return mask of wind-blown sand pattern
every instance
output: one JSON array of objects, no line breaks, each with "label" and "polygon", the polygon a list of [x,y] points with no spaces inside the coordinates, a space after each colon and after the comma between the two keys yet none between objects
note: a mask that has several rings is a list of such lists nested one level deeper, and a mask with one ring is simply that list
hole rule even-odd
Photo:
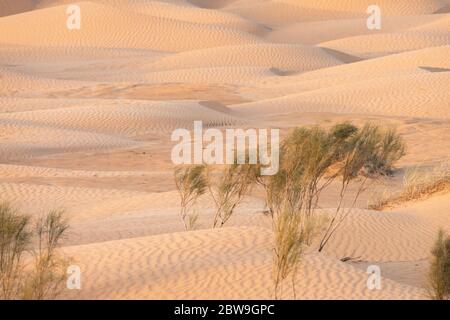
[{"label": "wind-blown sand pattern", "polygon": [[[202,198],[199,205],[201,230],[185,232],[179,216],[179,197],[174,185],[170,135],[175,128],[192,128],[194,121],[203,121],[204,126],[223,129],[230,127],[282,128],[282,136],[295,126],[319,124],[325,127],[346,119],[358,124],[368,121],[396,127],[407,143],[407,154],[398,164],[394,177],[388,179],[388,190],[399,190],[405,170],[417,165],[426,167],[450,161],[450,0],[377,0],[382,12],[382,30],[369,30],[366,25],[368,0],[94,0],[78,2],[82,14],[80,31],[66,28],[68,0],[2,0],[0,4],[0,198],[35,217],[53,209],[65,209],[72,226],[61,250],[82,268],[82,290],[65,290],[62,298],[81,299],[272,299],[273,293],[271,274],[273,252],[271,222],[264,212],[264,199],[257,192],[246,199],[225,228],[210,229],[214,207],[210,198]],[[387,186],[378,183],[362,194],[354,209],[323,252],[318,253],[314,243],[302,259],[294,290],[298,299],[426,299],[425,281],[430,250],[439,228],[450,231],[450,195],[447,191],[381,211],[367,210],[372,194]],[[366,267],[379,264],[382,271],[382,289],[368,290]],[[331,212],[336,205],[337,186],[326,194],[319,205]],[[293,289],[287,284],[282,298],[293,299]]]}]

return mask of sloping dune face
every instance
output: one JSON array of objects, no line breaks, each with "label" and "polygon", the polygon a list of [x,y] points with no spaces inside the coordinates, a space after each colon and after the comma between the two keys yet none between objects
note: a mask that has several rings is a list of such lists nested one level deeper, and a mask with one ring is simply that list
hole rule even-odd
[{"label": "sloping dune face", "polygon": [[[239,30],[222,28],[218,26],[210,25],[205,26],[189,22],[158,17],[122,10],[116,7],[85,2],[80,4],[80,8],[83,15],[83,26],[79,32],[72,32],[66,26],[67,17],[66,6],[59,6],[28,12],[18,16],[5,17],[0,23],[0,27],[3,31],[0,39],[1,43],[41,46],[68,46],[77,47],[84,46],[124,48],[142,48],[165,51],[176,51],[233,44],[258,42],[258,39]],[[191,41],[195,37],[197,41]],[[121,25],[126,25],[125,29]]]},{"label": "sloping dune face", "polygon": [[[226,8],[230,11],[261,22],[277,25],[302,21],[311,21],[340,19],[359,18],[364,17],[368,7],[375,4],[369,0],[347,0],[336,2],[321,0],[317,1],[313,0],[285,0],[281,1],[271,0],[254,0],[246,1],[242,0],[231,3]],[[447,7],[446,1],[436,0],[401,0],[395,1],[383,0],[376,3],[381,7],[385,15],[392,16],[432,14]]]},{"label": "sloping dune face", "polygon": [[[381,16],[381,28],[369,28],[374,0],[92,0],[75,3],[71,0],[0,0],[0,199],[34,218],[55,209],[63,209],[72,224],[61,251],[82,269],[82,290],[63,290],[61,298],[78,299],[270,299],[274,298],[272,268],[274,249],[273,222],[267,213],[263,190],[256,188],[246,197],[223,228],[211,228],[215,210],[214,199],[205,194],[196,204],[197,230],[186,232],[180,218],[180,198],[173,179],[174,168],[172,135],[176,129],[193,130],[195,121],[201,121],[204,128],[219,129],[280,128],[281,138],[296,127],[317,125],[326,127],[346,120],[360,126],[367,122],[396,129],[407,144],[407,153],[396,165],[393,175],[371,183],[354,204],[344,203],[349,213],[321,253],[316,240],[304,251],[295,282],[285,281],[281,299],[427,299],[426,282],[431,248],[440,228],[450,233],[450,197],[447,189],[378,211],[367,209],[377,195],[401,191],[406,173],[417,166],[432,169],[450,162],[450,0],[376,0]],[[332,183],[319,203],[325,215],[332,215],[338,205],[339,187]],[[367,266],[380,266],[382,286],[378,291],[367,287]],[[80,8],[80,28],[69,29],[67,23],[74,11],[67,10],[70,4]],[[357,195],[352,184],[349,198]]]}]

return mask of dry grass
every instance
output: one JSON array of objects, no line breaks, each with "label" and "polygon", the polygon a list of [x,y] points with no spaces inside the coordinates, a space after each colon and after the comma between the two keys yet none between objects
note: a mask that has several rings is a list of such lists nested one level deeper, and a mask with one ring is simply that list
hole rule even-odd
[{"label": "dry grass", "polygon": [[226,165],[216,174],[212,174],[213,167],[209,165],[207,172],[208,186],[211,196],[214,201],[216,208],[213,223],[213,228],[219,227],[223,227],[227,221],[231,218],[236,209],[243,200],[245,196],[250,193],[255,180],[255,173],[256,167],[248,164],[238,164],[236,163],[232,165]]},{"label": "dry grass", "polygon": [[[290,275],[295,279],[296,269],[302,253],[303,246],[311,244],[312,240],[317,234],[318,204],[321,193],[335,180],[341,179],[341,187],[336,210],[329,220],[322,236],[319,247],[320,252],[332,238],[334,234],[350,212],[360,194],[365,189],[367,180],[391,173],[394,164],[404,153],[405,148],[402,139],[394,130],[384,130],[376,126],[368,124],[360,129],[349,123],[341,123],[328,130],[324,130],[318,127],[308,128],[297,128],[283,141],[280,152],[280,171],[273,176],[258,176],[257,181],[265,189],[266,203],[273,220],[275,238],[274,249],[275,255],[273,268],[275,293],[276,298],[279,294],[280,283]],[[350,209],[346,208],[343,200],[348,190],[350,182],[360,181],[360,186],[353,201],[350,205]]]},{"label": "dry grass", "polygon": [[[264,188],[267,208],[271,216],[274,234],[274,250],[273,271],[274,297],[279,298],[283,280],[291,276],[295,297],[295,275],[305,246],[310,245],[314,237],[318,236],[323,224],[318,204],[321,193],[335,180],[341,179],[341,188],[336,211],[328,221],[320,242],[319,252],[325,247],[348,214],[366,185],[367,180],[383,175],[390,174],[396,161],[404,155],[404,144],[400,136],[393,130],[385,130],[370,124],[358,128],[349,123],[341,123],[326,131],[318,127],[308,128],[297,128],[283,141],[280,150],[280,169],[274,176],[261,176],[259,165],[239,164],[223,166],[200,166],[184,169],[175,173],[176,183],[181,196],[182,216],[185,224],[186,211],[204,191],[206,185],[216,207],[213,224],[213,228],[223,226],[232,216],[236,208],[250,191],[255,182]],[[360,186],[349,210],[344,201],[350,182],[360,181]]]},{"label": "dry grass", "polygon": [[[33,227],[29,217],[17,212],[7,204],[0,204],[0,299],[9,300],[21,299],[32,300],[52,299],[58,296],[66,279],[66,260],[59,254],[57,249],[68,227],[67,221],[65,220],[62,212],[52,211],[45,217],[38,220]],[[32,265],[27,265],[25,261],[26,254],[30,254],[34,257]],[[33,243],[37,243],[36,248]]]},{"label": "dry grass", "polygon": [[28,229],[30,220],[28,216],[19,213],[14,210],[7,204],[0,204],[0,299],[7,300],[18,298],[23,290],[23,285],[22,281],[24,273],[24,256],[29,249],[31,244],[32,233]]},{"label": "dry grass", "polygon": [[406,171],[403,181],[403,187],[400,192],[393,194],[384,193],[375,197],[369,205],[369,208],[375,210],[381,210],[389,207],[393,207],[406,202],[422,199],[439,192],[445,191],[450,189],[450,164],[442,164],[431,168],[427,168],[415,167]]},{"label": "dry grass", "polygon": [[189,166],[177,168],[174,175],[176,187],[180,195],[180,208],[181,206],[180,214],[185,230],[192,230],[196,228],[198,216],[195,210],[195,206],[200,196],[201,196],[207,191],[207,181],[205,175],[206,166],[201,165]]},{"label": "dry grass", "polygon": [[450,236],[446,237],[443,230],[440,230],[438,236],[438,237],[432,250],[432,260],[429,273],[429,293],[431,298],[437,300],[445,300],[450,299]]}]

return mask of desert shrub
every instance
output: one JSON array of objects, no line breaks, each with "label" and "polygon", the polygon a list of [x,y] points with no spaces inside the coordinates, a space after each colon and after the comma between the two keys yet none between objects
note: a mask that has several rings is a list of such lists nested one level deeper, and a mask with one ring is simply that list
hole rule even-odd
[{"label": "desert shrub", "polygon": [[[385,131],[376,126],[368,124],[360,129],[345,121],[327,130],[317,127],[296,129],[283,140],[280,149],[280,167],[278,173],[272,176],[257,176],[256,180],[265,190],[267,208],[272,217],[275,237],[274,250],[275,254],[273,268],[275,296],[278,296],[279,283],[291,275],[294,279],[303,246],[311,244],[314,237],[318,234],[317,229],[322,227],[322,223],[318,223],[318,204],[321,193],[335,180],[340,179],[340,189],[337,208],[328,221],[319,245],[319,252],[323,249],[349,213],[361,193],[365,189],[367,181],[381,175],[387,174],[403,152],[403,143],[400,137],[392,130]],[[350,183],[359,180],[359,187],[350,208],[344,208],[344,199]]]},{"label": "desert shrub", "polygon": [[[61,285],[64,281],[66,267],[65,260],[57,253],[57,248],[68,227],[62,212],[51,212],[44,218],[38,219],[34,228],[29,217],[19,213],[6,204],[1,204],[0,209],[0,299],[12,300],[17,299],[53,299],[60,293]],[[26,265],[25,256],[34,258],[32,266]]]},{"label": "desert shrub", "polygon": [[270,176],[261,176],[256,180],[265,188],[267,206],[272,217],[274,233],[274,249],[273,272],[274,292],[275,298],[278,298],[282,282],[291,275],[293,281],[293,287],[295,296],[295,285],[294,281],[304,246],[310,244],[318,229],[317,216],[314,212],[317,208],[320,192],[336,177],[338,173],[331,173],[331,167],[342,160],[344,151],[344,144],[355,131],[351,125],[343,124],[328,131],[315,127],[310,129],[302,128],[295,129],[282,143],[280,153],[280,168],[277,174]]},{"label": "desert shrub", "polygon": [[447,164],[442,164],[429,169],[417,167],[407,170],[404,177],[402,195],[406,200],[410,200],[420,198],[425,195],[434,193],[450,186],[450,166]]},{"label": "desert shrub", "polygon": [[273,221],[274,237],[274,255],[272,268],[274,288],[274,295],[275,299],[278,299],[280,294],[282,281],[292,274],[294,295],[295,293],[295,276],[302,253],[306,244],[306,233],[304,228],[302,228],[302,216],[291,211],[286,210],[282,212],[277,213],[276,217]]},{"label": "desert shrub", "polygon": [[369,158],[366,167],[370,173],[380,174],[384,175],[388,175],[392,174],[392,170],[393,166],[399,159],[405,155],[406,146],[402,139],[400,135],[397,134],[395,130],[391,129],[378,129],[373,133],[377,135],[376,136],[377,144],[374,150],[374,154]]},{"label": "desert shrub", "polygon": [[447,164],[442,164],[431,168],[426,168],[416,167],[406,170],[403,180],[403,185],[401,190],[396,193],[388,194],[385,192],[377,197],[375,197],[369,205],[369,208],[375,210],[380,210],[388,206],[422,198],[432,194],[446,189],[450,187],[450,166]]},{"label": "desert shrub", "polygon": [[255,175],[255,166],[248,164],[236,164],[222,166],[215,173],[213,167],[209,166],[207,171],[208,187],[210,194],[214,201],[216,209],[213,221],[213,228],[219,227],[223,227],[226,222],[231,218],[235,210],[245,197],[251,190],[254,183]]},{"label": "desert shrub", "polygon": [[69,226],[62,211],[53,211],[44,217],[37,220],[34,231],[37,242],[37,248],[34,252],[34,267],[27,279],[24,290],[23,298],[29,300],[33,300],[52,299],[59,295],[62,289],[62,285],[65,281],[68,262],[58,254],[57,249]]},{"label": "desert shrub", "polygon": [[450,236],[445,237],[443,230],[440,230],[436,241],[432,250],[432,260],[429,273],[429,290],[431,298],[437,300],[441,300],[450,299]]},{"label": "desert shrub", "polygon": [[[362,128],[354,132],[341,144],[338,168],[338,175],[341,180],[339,196],[337,208],[332,216],[319,244],[319,251],[322,251],[351,211],[360,195],[369,186],[367,185],[379,177],[388,174],[393,171],[393,166],[404,154],[404,144],[400,136],[393,130],[384,130],[377,126],[367,124]],[[351,203],[345,209],[344,200],[345,196],[351,183],[357,182],[357,189]]]},{"label": "desert shrub", "polygon": [[196,166],[192,166],[180,167],[175,170],[175,184],[180,195],[181,203],[180,202],[181,209],[180,214],[185,230],[191,230],[195,228],[198,216],[194,210],[198,199],[201,196],[207,191],[207,182],[205,174],[206,166],[202,165],[198,165]]},{"label": "desert shrub", "polygon": [[197,224],[198,216],[195,210],[195,205],[200,197],[207,192],[213,200],[215,207],[215,211],[213,219],[212,228],[223,227],[227,221],[231,218],[236,209],[250,191],[254,183],[257,166],[248,164],[238,164],[236,156],[235,164],[229,165],[202,165],[182,167],[175,170],[175,183],[181,199],[181,217],[186,230],[193,230]]},{"label": "desert shrub", "polygon": [[30,220],[29,217],[18,213],[7,204],[0,204],[0,298],[7,300],[16,298],[22,290],[23,268],[23,258],[31,243],[31,233],[28,229]]}]

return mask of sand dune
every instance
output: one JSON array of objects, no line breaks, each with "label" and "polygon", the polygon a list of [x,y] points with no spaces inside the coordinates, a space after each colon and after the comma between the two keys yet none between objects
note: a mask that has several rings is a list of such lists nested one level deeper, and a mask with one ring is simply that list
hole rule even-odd
[{"label": "sand dune", "polygon": [[[305,0],[293,0],[275,1],[254,0],[252,1],[237,1],[230,4],[226,9],[250,19],[268,24],[277,25],[302,21],[310,21],[339,19],[360,18],[367,18],[366,9],[374,3],[366,0],[361,0],[353,1],[349,0],[336,3],[324,0],[319,1]],[[393,16],[409,15],[430,14],[434,13],[446,7],[446,2],[438,0],[418,0],[412,1],[402,0],[394,1],[385,0],[376,2],[382,9],[384,15]]]},{"label": "sand dune", "polygon": [[[382,30],[368,30],[366,23],[369,0],[93,0],[81,2],[81,30],[68,30],[66,9],[71,0],[0,0],[0,201],[6,201],[34,218],[53,209],[64,209],[71,226],[61,250],[82,268],[82,291],[63,290],[63,299],[273,299],[272,277],[273,242],[272,225],[261,190],[255,189],[243,202],[223,229],[211,229],[215,207],[211,198],[203,195],[196,207],[199,216],[197,230],[186,232],[180,219],[180,199],[174,184],[171,133],[176,128],[192,128],[194,121],[201,120],[206,128],[280,128],[282,136],[299,125],[320,125],[326,127],[345,120],[360,125],[368,121],[398,129],[407,144],[407,154],[398,163],[393,176],[365,191],[323,252],[317,253],[317,243],[312,244],[303,257],[295,283],[297,299],[426,299],[425,283],[431,246],[440,227],[450,232],[450,199],[447,191],[383,211],[367,210],[367,202],[380,190],[399,191],[405,171],[417,165],[429,167],[448,160],[450,145],[450,0],[378,0],[382,15]],[[366,268],[371,265],[381,266],[382,290],[368,290]],[[337,186],[331,185],[319,204],[330,215],[336,205]],[[294,298],[290,280],[283,284],[283,299]]]},{"label": "sand dune", "polygon": [[[67,14],[65,12],[67,6],[60,6],[37,10],[18,15],[1,18],[0,29],[4,30],[0,37],[0,43],[15,44],[58,46],[86,46],[124,48],[150,48],[155,50],[172,51],[178,51],[210,47],[229,44],[258,43],[259,39],[241,31],[218,26],[204,25],[150,16],[133,12],[125,12],[119,8],[87,2],[79,4],[83,14],[83,27],[77,32],[73,32],[66,27]],[[193,37],[197,38],[195,42],[188,40]],[[115,23],[120,20],[120,24]]]},{"label": "sand dune", "polygon": [[[252,102],[234,106],[233,109],[241,116],[267,117],[268,115],[300,113],[305,112],[325,112],[330,113],[383,115],[387,116],[449,119],[450,115],[449,95],[444,89],[450,78],[450,73],[444,72],[442,73],[422,73],[410,75],[383,77],[357,83],[310,91],[298,94],[293,94],[263,101]],[[421,91],[424,93],[416,96],[410,94],[411,90]],[[353,99],[356,95],[360,99]]]},{"label": "sand dune", "polygon": [[[187,298],[268,299],[272,298],[270,277],[271,261],[270,232],[264,229],[254,228],[229,228],[221,230],[209,230],[190,233],[178,233],[128,240],[109,242],[68,248],[64,251],[69,255],[77,256],[85,276],[86,287],[83,294],[70,296],[76,298],[153,298],[157,297],[176,299]],[[421,298],[425,294],[421,290],[398,284],[387,279],[383,279],[384,289],[371,291],[366,288],[366,276],[364,272],[336,260],[317,254],[309,254],[303,263],[302,280],[296,289],[301,298],[313,299],[318,297],[332,299],[388,299],[393,297],[412,298]],[[316,287],[318,279],[327,279],[327,286],[320,289]],[[286,283],[285,298],[293,297]],[[128,272],[116,272],[125,268]]]},{"label": "sand dune", "polygon": [[210,67],[225,66],[229,67],[238,66],[253,66],[275,68],[281,71],[290,72],[295,72],[312,70],[336,65],[342,62],[318,48],[294,45],[274,44],[259,44],[257,45],[249,45],[222,47],[185,52],[175,55],[163,58],[148,67],[157,70],[183,69],[187,68]]},{"label": "sand dune", "polygon": [[275,29],[266,36],[267,40],[283,43],[301,43],[310,45],[345,38],[364,35],[394,32],[398,32],[406,29],[420,26],[441,19],[441,15],[420,15],[418,16],[405,16],[385,17],[382,21],[382,30],[369,30],[366,25],[366,18],[358,19],[347,19],[305,22],[299,22],[283,26]]},{"label": "sand dune", "polygon": [[261,86],[264,90],[262,92],[258,89],[254,90],[255,94],[261,93],[261,98],[268,97],[277,97],[285,95],[298,93],[365,81],[371,79],[382,78],[399,75],[419,75],[437,71],[444,72],[450,69],[450,63],[447,58],[450,53],[450,46],[442,46],[407,52],[374,59],[347,64],[340,65],[333,67],[316,70],[301,74],[284,77],[276,77],[266,78]]},{"label": "sand dune", "polygon": [[449,35],[450,29],[450,15],[445,15],[436,21],[424,25],[420,27],[410,28],[404,31],[388,33],[363,35],[339,39],[321,43],[320,46],[329,48],[358,56],[367,58],[381,56],[388,54],[420,49],[430,47],[441,46],[450,44],[450,39]]},{"label": "sand dune", "polygon": [[194,120],[203,120],[207,126],[211,122],[221,121],[225,124],[230,124],[235,121],[232,117],[203,106],[195,102],[179,101],[175,103],[167,102],[150,102],[133,100],[111,101],[93,100],[85,106],[70,108],[18,112],[0,117],[1,120],[33,124],[37,127],[48,127],[61,129],[65,128],[75,130],[108,133],[116,135],[128,135],[135,136],[151,131],[170,131],[176,128],[185,126],[191,127]]}]

